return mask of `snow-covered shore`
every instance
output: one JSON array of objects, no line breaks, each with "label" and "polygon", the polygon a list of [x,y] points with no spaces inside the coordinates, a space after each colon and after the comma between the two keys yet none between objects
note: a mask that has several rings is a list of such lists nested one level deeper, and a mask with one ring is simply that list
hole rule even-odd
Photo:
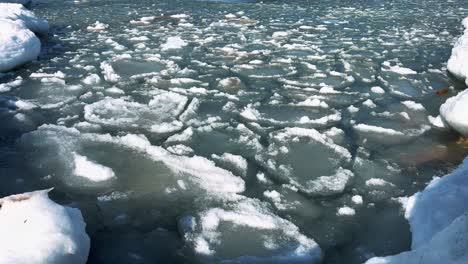
[{"label": "snow-covered shore", "polygon": [[[450,174],[433,180],[422,192],[417,193],[405,200],[405,217],[409,222],[412,234],[412,242],[411,251],[404,252],[394,256],[382,257],[376,257],[369,260],[364,264],[380,264],[423,263],[427,264],[438,263],[454,264],[468,263],[468,157],[462,164]],[[445,125],[455,130],[464,136],[468,136],[468,90],[460,92],[457,96],[449,98],[440,108],[440,115]],[[452,51],[452,55],[448,63],[448,70],[455,76],[468,84],[468,17],[461,22],[465,28],[464,34],[459,38]]]},{"label": "snow-covered shore", "polygon": [[[42,35],[46,34],[49,28],[47,21],[39,18],[32,12],[26,9],[23,5],[14,3],[0,3],[0,28],[2,29],[0,32],[0,72],[7,72],[21,65],[31,61],[37,58],[41,49],[41,43],[36,34]],[[22,3],[26,1],[18,1]]]},{"label": "snow-covered shore", "polygon": [[448,175],[441,178],[436,178],[426,187],[424,191],[417,193],[409,198],[406,202],[405,216],[410,223],[412,235],[412,250],[394,256],[382,257],[376,257],[367,261],[366,264],[388,264],[421,263],[429,264],[444,263],[449,264],[468,263],[468,158],[457,169]]},{"label": "snow-covered shore", "polygon": [[15,195],[0,199],[0,263],[16,263],[55,264],[64,263],[81,264],[86,262],[88,256],[90,245],[90,240],[85,231],[86,225],[80,212],[78,209],[62,206],[49,199],[48,194],[49,190],[42,190],[33,192]]},{"label": "snow-covered shore", "polygon": [[454,46],[453,51],[452,49],[452,54],[448,62],[447,68],[454,76],[463,81],[468,85],[468,26],[468,17],[466,17],[462,23],[465,28],[464,33],[458,40]]}]

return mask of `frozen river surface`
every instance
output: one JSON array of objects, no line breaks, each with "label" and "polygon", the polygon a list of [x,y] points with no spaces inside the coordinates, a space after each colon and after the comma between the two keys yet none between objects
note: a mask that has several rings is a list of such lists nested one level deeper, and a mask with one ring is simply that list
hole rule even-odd
[{"label": "frozen river surface", "polygon": [[90,263],[273,263],[361,263],[370,257],[395,254],[410,249],[411,234],[403,213],[401,199],[423,189],[434,175],[443,175],[455,167],[467,153],[457,142],[458,135],[439,129],[435,119],[440,105],[464,85],[447,74],[446,65],[454,39],[461,34],[460,22],[467,11],[467,1],[325,1],[263,1],[190,1],[186,0],[140,1],[42,1],[31,8],[49,21],[51,28],[39,60],[0,78],[0,178],[0,196],[54,186],[54,200],[82,209],[91,239]]}]

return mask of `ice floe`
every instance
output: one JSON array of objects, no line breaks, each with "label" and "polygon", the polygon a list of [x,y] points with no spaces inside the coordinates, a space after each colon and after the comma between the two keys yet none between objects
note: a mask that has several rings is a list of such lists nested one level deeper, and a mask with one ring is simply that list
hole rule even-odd
[{"label": "ice floe", "polygon": [[200,213],[189,222],[185,221],[180,223],[184,231],[183,236],[195,253],[202,256],[207,261],[229,263],[319,263],[322,257],[322,251],[315,241],[304,236],[292,223],[273,214],[259,200],[240,198],[241,200],[223,208],[212,208]]},{"label": "ice floe", "polygon": [[334,144],[332,140],[328,138],[324,135],[313,129],[293,128],[287,128],[276,132],[272,132],[270,136],[271,140],[270,144],[266,152],[256,156],[257,160],[274,175],[279,179],[288,182],[304,192],[313,195],[330,195],[343,192],[349,180],[353,177],[353,173],[340,167],[349,164],[351,159],[351,155],[347,149],[341,146]]}]

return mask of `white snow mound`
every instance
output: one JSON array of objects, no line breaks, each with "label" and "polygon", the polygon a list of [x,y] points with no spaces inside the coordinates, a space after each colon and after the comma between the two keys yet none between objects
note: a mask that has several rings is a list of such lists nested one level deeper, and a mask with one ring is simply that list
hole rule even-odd
[{"label": "white snow mound", "polygon": [[40,52],[41,44],[34,32],[41,34],[46,34],[48,30],[48,23],[44,20],[38,18],[30,11],[25,8],[20,4],[0,3],[0,72],[5,72],[13,69],[32,60],[36,59]]},{"label": "white snow mound", "polygon": [[466,17],[462,23],[465,28],[464,33],[457,41],[454,46],[452,50],[452,54],[448,62],[447,68],[454,76],[463,81],[468,85],[468,26],[468,17]]},{"label": "white snow mound", "polygon": [[457,95],[448,99],[440,108],[440,115],[443,121],[449,126],[464,136],[468,136],[468,120],[467,116],[468,110],[468,90],[465,90]]},{"label": "white snow mound", "polygon": [[42,190],[33,192],[15,195],[0,199],[0,263],[7,263],[24,264],[28,263],[43,264],[57,264],[66,263],[77,264],[86,263],[90,246],[90,240],[85,231],[85,223],[80,211],[76,209],[62,206],[49,199],[48,194],[49,190]]}]

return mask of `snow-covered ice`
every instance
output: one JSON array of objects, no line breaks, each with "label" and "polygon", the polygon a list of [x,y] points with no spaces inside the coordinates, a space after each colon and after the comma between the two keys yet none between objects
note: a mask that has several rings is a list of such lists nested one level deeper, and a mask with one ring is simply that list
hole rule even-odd
[{"label": "snow-covered ice", "polygon": [[0,263],[21,263],[56,264],[65,263],[82,264],[86,263],[90,246],[90,240],[85,231],[85,225],[80,210],[73,208],[62,206],[49,199],[48,194],[49,190],[44,190],[14,195],[0,199],[0,233],[2,234],[0,238]]},{"label": "snow-covered ice", "polygon": [[468,137],[468,120],[467,116],[468,110],[468,90],[466,90],[461,92],[457,95],[448,99],[440,108],[440,115],[442,119],[448,126],[452,128],[461,134]]},{"label": "snow-covered ice", "polygon": [[468,208],[467,204],[468,198],[468,158],[457,169],[450,174],[440,178],[436,178],[421,192],[419,192],[409,198],[404,204],[406,208],[405,216],[408,220],[411,227],[412,237],[412,243],[411,250],[394,256],[382,257],[376,257],[367,261],[366,264],[423,263],[436,263],[459,264],[468,262],[468,237]]},{"label": "snow-covered ice", "polygon": [[465,29],[463,34],[457,41],[454,46],[452,50],[452,54],[449,60],[447,65],[447,69],[455,76],[461,80],[466,82],[467,87],[468,85],[468,16],[461,22]]},{"label": "snow-covered ice", "polygon": [[48,30],[48,22],[37,17],[30,11],[20,4],[0,3],[0,28],[3,28],[0,32],[0,72],[5,72],[13,69],[23,64],[36,59],[40,53],[41,45],[40,41],[34,33],[46,34]]},{"label": "snow-covered ice", "polygon": [[319,263],[322,258],[322,251],[316,242],[302,234],[294,224],[271,213],[260,201],[252,199],[242,199],[227,208],[212,208],[197,215],[195,222],[188,228],[185,223],[179,223],[184,226],[181,230],[187,230],[183,235],[193,249],[195,253],[205,257],[207,262],[244,263]]}]

